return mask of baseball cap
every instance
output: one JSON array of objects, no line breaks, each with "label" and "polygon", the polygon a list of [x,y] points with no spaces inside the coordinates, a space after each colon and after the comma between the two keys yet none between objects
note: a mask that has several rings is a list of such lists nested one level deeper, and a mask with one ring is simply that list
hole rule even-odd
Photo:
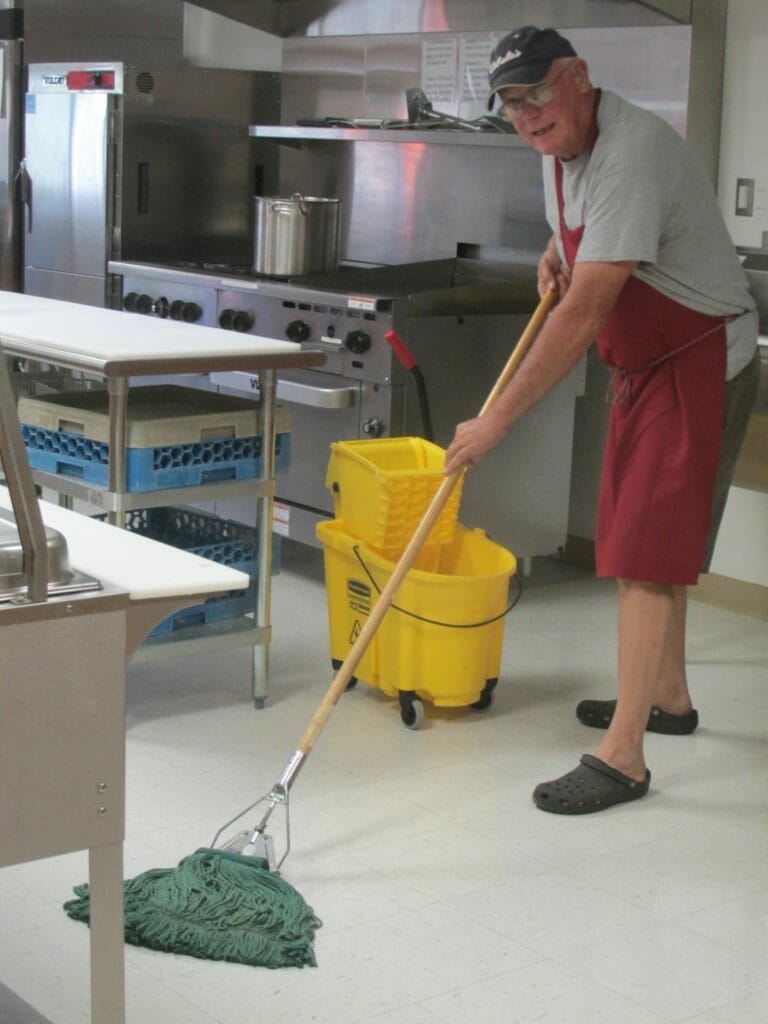
[{"label": "baseball cap", "polygon": [[489,86],[491,91],[487,104],[488,110],[492,108],[495,96],[499,89],[509,86],[523,86],[539,84],[545,78],[554,60],[561,57],[576,57],[576,52],[570,42],[553,29],[540,29],[534,26],[526,26],[514,30],[502,38],[491,53],[489,68]]}]

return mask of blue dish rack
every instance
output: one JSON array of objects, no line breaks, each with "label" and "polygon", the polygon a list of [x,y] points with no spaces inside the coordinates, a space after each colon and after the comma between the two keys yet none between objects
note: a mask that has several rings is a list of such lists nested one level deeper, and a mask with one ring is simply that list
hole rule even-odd
[{"label": "blue dish rack", "polygon": [[[262,438],[255,436],[247,438],[152,447],[153,448],[126,448],[126,491],[131,492],[145,492],[217,482],[258,478],[261,474]],[[106,486],[108,482],[109,446],[107,442],[94,442],[76,435],[22,424],[22,434],[31,467],[54,474],[77,478],[96,485]],[[277,434],[276,439],[276,472],[286,469],[290,461],[290,434]]]},{"label": "blue dish rack", "polygon": [[[158,507],[127,512],[125,528],[139,534],[247,573],[252,578],[249,587],[243,591],[235,591],[211,598],[200,604],[180,610],[160,622],[150,633],[149,638],[169,636],[184,628],[208,624],[244,615],[254,610],[259,566],[258,529],[195,509],[184,507]],[[272,534],[272,576],[280,572],[281,541],[278,535]]]},{"label": "blue dish rack", "polygon": [[[258,435],[258,403],[245,399],[173,385],[133,388],[128,398],[128,442],[125,452],[125,491],[134,493],[257,478],[262,474],[262,437]],[[32,468],[102,486],[108,486],[109,455],[108,396],[104,391],[89,391],[20,398],[18,409],[22,435]],[[290,463],[289,417],[285,411],[276,410],[275,472],[287,469]]]}]

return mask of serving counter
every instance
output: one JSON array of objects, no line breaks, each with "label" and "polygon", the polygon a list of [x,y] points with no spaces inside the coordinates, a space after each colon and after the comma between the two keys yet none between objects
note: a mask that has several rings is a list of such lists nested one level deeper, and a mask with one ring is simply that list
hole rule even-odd
[{"label": "serving counter", "polygon": [[[123,896],[123,845],[125,826],[125,667],[146,632],[166,615],[192,601],[248,586],[248,575],[46,502],[39,502],[42,521],[65,537],[72,567],[100,582],[99,589],[51,596],[42,601],[20,600],[0,604],[0,831],[0,867],[88,849],[91,902],[91,1019],[94,1024],[121,1024],[124,1020]],[[11,511],[11,493],[0,486],[0,514]]]},{"label": "serving counter", "polygon": [[[27,459],[4,355],[0,349],[0,460],[8,486],[0,488],[0,773],[0,867],[86,849],[89,853],[91,996],[92,1024],[120,1024],[124,1021],[123,892],[123,845],[125,826],[125,667],[146,633],[164,616],[193,601],[247,588],[248,574],[37,499]],[[5,1004],[11,1021],[30,1020],[25,1003],[20,1016]]]}]

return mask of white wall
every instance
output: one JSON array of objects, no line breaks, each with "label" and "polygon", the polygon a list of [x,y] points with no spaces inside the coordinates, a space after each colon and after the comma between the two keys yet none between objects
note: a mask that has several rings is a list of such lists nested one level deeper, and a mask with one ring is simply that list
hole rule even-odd
[{"label": "white wall", "polygon": [[[728,5],[718,193],[723,214],[736,245],[761,248],[763,232],[768,232],[768,96],[766,90],[766,48],[768,44],[768,4],[763,0],[730,0]],[[737,182],[739,178],[755,179],[754,210],[752,217],[738,216],[734,213]]]},{"label": "white wall", "polygon": [[[763,0],[729,0],[728,6],[718,195],[720,206],[735,243],[740,246],[761,247],[764,231],[768,245],[768,95],[766,88],[765,54],[768,41],[768,4]],[[711,567],[712,572],[746,582],[768,586],[768,494],[732,486]],[[753,216],[747,217],[734,215],[737,178],[753,178],[755,182]]]}]

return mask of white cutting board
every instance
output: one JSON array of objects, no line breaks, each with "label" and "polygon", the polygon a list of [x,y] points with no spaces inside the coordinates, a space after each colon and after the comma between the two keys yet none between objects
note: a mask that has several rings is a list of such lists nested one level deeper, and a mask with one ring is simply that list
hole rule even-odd
[{"label": "white cutting board", "polygon": [[[43,523],[61,532],[66,539],[71,567],[104,583],[108,582],[127,592],[133,601],[189,595],[203,595],[248,588],[250,581],[248,574],[194,554],[184,551],[45,501],[39,501]],[[11,510],[10,493],[0,486],[0,508]]]},{"label": "white cutting board", "polygon": [[206,356],[293,355],[301,351],[300,344],[230,331],[63,301],[0,291],[0,341],[22,343],[26,352],[33,354],[38,347],[42,351],[54,348],[59,353],[81,356],[95,364],[126,359],[156,359]]}]

